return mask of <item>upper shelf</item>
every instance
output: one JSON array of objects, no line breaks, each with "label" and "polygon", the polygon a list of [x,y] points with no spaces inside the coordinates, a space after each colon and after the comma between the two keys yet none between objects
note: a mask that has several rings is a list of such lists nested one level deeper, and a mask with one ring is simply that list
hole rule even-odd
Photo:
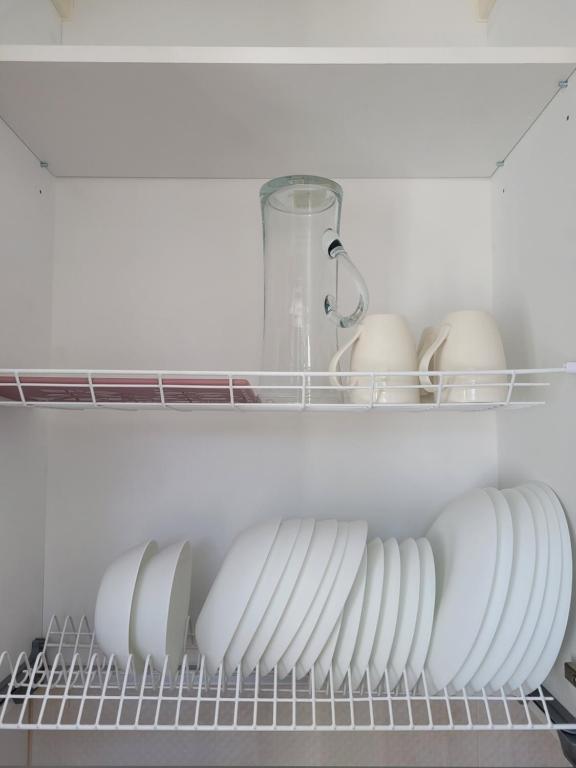
[{"label": "upper shelf", "polygon": [[543,399],[533,399],[534,394],[549,386],[550,374],[576,373],[576,363],[570,362],[559,368],[461,372],[431,372],[428,390],[416,372],[354,372],[354,379],[349,379],[349,373],[244,371],[141,371],[0,369],[0,407],[42,407],[72,409],[103,409],[126,410],[153,409],[190,410],[319,411],[355,410],[408,411],[438,410],[477,411],[498,408],[516,409],[544,405]]},{"label": "upper shelf", "polygon": [[488,177],[576,68],[576,48],[329,48],[77,46],[0,46],[0,115],[55,176],[198,178],[267,178],[287,173],[311,172],[337,178],[434,177]]}]

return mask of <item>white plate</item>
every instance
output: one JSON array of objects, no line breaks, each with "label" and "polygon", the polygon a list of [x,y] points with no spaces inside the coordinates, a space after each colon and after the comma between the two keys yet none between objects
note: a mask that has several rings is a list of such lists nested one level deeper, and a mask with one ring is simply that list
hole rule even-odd
[{"label": "white plate", "polygon": [[257,583],[224,657],[224,671],[228,677],[236,670],[260,623],[289,560],[300,528],[301,520],[297,519],[290,519],[282,522]]},{"label": "white plate", "polygon": [[532,483],[527,486],[540,495],[542,500],[547,499],[554,509],[559,523],[562,542],[562,570],[561,583],[557,608],[551,630],[543,651],[535,667],[523,684],[524,690],[530,692],[538,688],[548,676],[557,658],[564,636],[570,608],[572,587],[572,553],[570,535],[564,510],[556,494],[550,487],[540,483]]},{"label": "white plate", "polygon": [[186,633],[190,604],[192,565],[192,555],[189,541],[182,541],[166,547],[149,559],[143,567],[134,595],[133,628],[132,635],[135,653],[143,660],[149,654],[156,670],[161,672],[166,658],[168,671],[174,676],[182,661],[186,642]]},{"label": "white plate", "polygon": [[499,625],[508,593],[510,581],[513,557],[513,530],[511,513],[507,503],[499,491],[493,488],[485,488],[486,493],[490,496],[496,510],[497,518],[498,535],[496,568],[489,601],[478,635],[466,660],[456,676],[451,682],[452,691],[460,691],[468,684],[481,665],[489,650]]},{"label": "white plate", "polygon": [[506,687],[508,693],[514,692],[527,680],[528,676],[535,667],[545,647],[554,619],[559,599],[562,567],[562,543],[558,519],[551,504],[541,502],[539,496],[531,489],[525,486],[519,486],[518,489],[527,500],[531,507],[538,507],[544,511],[548,530],[549,553],[548,566],[544,595],[539,616],[527,649],[520,663],[512,675]]},{"label": "white plate", "polygon": [[546,516],[541,505],[537,507],[530,505],[525,497],[518,490],[514,489],[524,502],[523,509],[528,508],[532,516],[535,532],[536,554],[533,566],[533,573],[532,586],[528,603],[519,633],[513,646],[504,662],[491,679],[486,690],[492,692],[501,692],[523,659],[537,624],[543,601],[548,569],[549,549],[548,529],[546,521]]},{"label": "white plate", "polygon": [[[346,545],[348,537],[348,523],[339,521],[337,535],[329,562],[313,600],[305,617],[301,623],[287,648],[278,663],[278,673],[280,680],[287,676],[296,666],[319,620],[330,595],[331,591],[340,569],[346,549]],[[300,671],[301,678],[309,670],[305,669]],[[312,659],[308,668],[311,668],[315,659]]]},{"label": "white plate", "polygon": [[428,652],[433,623],[436,592],[435,571],[434,559],[431,545],[427,539],[421,538],[417,542],[420,560],[420,585],[418,607],[418,614],[414,634],[414,638],[406,666],[406,674],[408,690],[414,688],[422,673]]},{"label": "white plate", "polygon": [[367,572],[365,590],[361,616],[356,643],[351,661],[351,672],[352,688],[356,689],[361,683],[368,669],[379,619],[384,575],[384,548],[381,539],[377,538],[369,542],[367,549]]},{"label": "white plate", "polygon": [[365,550],[361,563],[343,612],[342,621],[332,664],[333,668],[333,683],[335,690],[339,689],[347,676],[357,638],[363,606],[367,572],[367,555]]},{"label": "white plate", "polygon": [[96,602],[94,623],[96,639],[99,647],[108,656],[114,654],[119,665],[123,668],[127,666],[132,649],[131,644],[131,629],[134,595],[139,577],[144,565],[159,549],[155,541],[149,541],[123,553],[108,566],[101,580]]},{"label": "white plate", "polygon": [[301,521],[298,534],[291,554],[285,569],[265,612],[244,655],[242,662],[242,673],[245,678],[254,671],[266,649],[278,625],[300,575],[312,538],[316,522],[312,519],[305,519]]},{"label": "white plate", "polygon": [[535,571],[534,567],[536,555],[536,533],[533,516],[527,503],[519,492],[513,489],[501,491],[509,507],[512,517],[514,551],[510,584],[501,620],[489,650],[480,667],[470,682],[470,688],[475,691],[485,688],[509,655],[519,635],[529,603]]},{"label": "white plate", "polygon": [[260,661],[260,671],[262,675],[268,674],[279,661],[290,645],[305,618],[319,588],[331,558],[338,531],[338,523],[334,520],[317,521],[314,530],[308,551],[295,586],[276,628]]},{"label": "white plate", "polygon": [[335,650],[342,621],[342,616],[340,616],[335,625],[329,638],[317,660],[314,664],[314,680],[316,689],[322,688],[329,674]]},{"label": "white plate", "polygon": [[312,667],[322,651],[328,640],[336,623],[342,614],[344,606],[356,577],[366,546],[368,526],[365,521],[348,522],[348,533],[345,549],[339,570],[331,585],[329,595],[310,638],[296,665],[296,675],[298,679],[304,676]]},{"label": "white plate", "polygon": [[448,685],[462,666],[469,654],[479,633],[489,600],[496,567],[498,530],[496,512],[489,496],[482,489],[469,492],[448,504],[428,531],[427,537],[431,544],[435,560],[437,593],[434,624],[425,668],[430,695]]},{"label": "white plate", "polygon": [[396,630],[400,598],[401,570],[400,548],[396,539],[392,538],[384,541],[384,577],[379,618],[369,668],[371,689],[375,690],[382,681],[388,664]]},{"label": "white plate", "polygon": [[399,608],[395,634],[388,664],[388,682],[389,690],[395,689],[402,677],[407,663],[413,641],[418,613],[421,576],[418,545],[414,539],[406,539],[400,545],[401,577]]},{"label": "white plate", "polygon": [[279,519],[256,524],[240,533],[231,546],[213,583],[196,622],[195,634],[199,650],[205,657],[206,671],[208,675],[214,674],[222,662],[226,651],[232,639],[257,583],[280,526]]}]

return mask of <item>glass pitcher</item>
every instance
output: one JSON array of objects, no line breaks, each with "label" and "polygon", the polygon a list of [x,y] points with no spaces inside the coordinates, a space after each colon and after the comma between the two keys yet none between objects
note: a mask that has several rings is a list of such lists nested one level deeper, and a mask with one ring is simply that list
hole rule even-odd
[{"label": "glass pitcher", "polygon": [[[352,327],[361,321],[368,308],[368,291],[362,276],[351,261],[342,245],[339,234],[342,191],[340,185],[329,179],[312,176],[287,176],[268,181],[260,190],[263,225],[265,281],[263,371],[328,371],[329,364],[337,349],[337,329]],[[338,265],[347,267],[360,295],[354,311],[347,316],[338,309]]]}]

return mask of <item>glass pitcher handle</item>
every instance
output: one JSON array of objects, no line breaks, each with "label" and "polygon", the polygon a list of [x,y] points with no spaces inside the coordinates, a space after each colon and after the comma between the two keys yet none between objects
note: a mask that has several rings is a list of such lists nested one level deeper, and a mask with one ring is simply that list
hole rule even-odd
[{"label": "glass pitcher handle", "polygon": [[341,242],[338,233],[334,230],[329,229],[324,233],[323,243],[329,258],[338,260],[347,267],[355,283],[360,295],[355,309],[350,315],[343,315],[338,312],[336,297],[327,294],[324,301],[325,313],[341,328],[347,328],[355,325],[361,321],[367,311],[369,299],[368,289],[363,277],[348,255]]}]

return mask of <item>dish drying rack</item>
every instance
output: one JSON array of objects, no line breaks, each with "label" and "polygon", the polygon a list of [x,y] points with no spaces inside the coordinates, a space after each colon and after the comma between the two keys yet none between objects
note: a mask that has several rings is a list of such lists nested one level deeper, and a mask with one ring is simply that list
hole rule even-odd
[{"label": "dish drying rack", "polygon": [[53,616],[44,641],[35,641],[34,655],[20,654],[13,664],[7,652],[0,654],[0,730],[197,731],[527,731],[576,729],[576,723],[554,723],[550,710],[554,699],[541,689],[530,693],[519,690],[508,696],[502,691],[497,694],[459,692],[451,695],[445,690],[432,696],[424,673],[412,691],[402,683],[391,692],[386,681],[373,691],[368,678],[360,690],[350,691],[349,676],[339,690],[332,690],[332,670],[325,685],[317,689],[313,673],[298,681],[294,673],[280,681],[276,670],[263,678],[257,672],[243,681],[236,673],[227,681],[221,667],[213,677],[206,676],[204,659],[197,651],[188,621],[186,653],[176,674],[172,676],[165,661],[163,669],[155,669],[148,658],[142,670],[136,671],[132,659],[124,672],[118,666],[114,657],[106,658],[99,650],[86,617],[77,623],[68,616],[62,622]]},{"label": "dish drying rack", "polygon": [[[423,384],[393,384],[394,380],[406,376],[419,377],[419,371],[377,372],[353,372],[357,383],[349,384],[350,373],[315,372],[110,370],[71,369],[61,370],[23,369],[0,369],[0,406],[57,408],[77,410],[90,409],[136,410],[145,409],[193,410],[304,411],[370,410],[379,411],[426,411],[430,410],[475,411],[499,408],[516,409],[544,405],[546,401],[533,398],[533,393],[550,386],[549,376],[565,373],[576,373],[576,363],[572,362],[556,368],[429,372],[433,382],[434,393],[426,394]],[[445,402],[446,393],[471,386],[454,379],[471,374],[477,379],[477,385],[486,391],[496,387],[504,396],[497,402],[487,403],[465,402]],[[420,390],[423,401],[416,403],[381,403],[382,390],[395,390]],[[349,398],[356,392],[361,392],[367,402],[353,403]],[[502,383],[494,383],[494,377],[501,377]]]}]

